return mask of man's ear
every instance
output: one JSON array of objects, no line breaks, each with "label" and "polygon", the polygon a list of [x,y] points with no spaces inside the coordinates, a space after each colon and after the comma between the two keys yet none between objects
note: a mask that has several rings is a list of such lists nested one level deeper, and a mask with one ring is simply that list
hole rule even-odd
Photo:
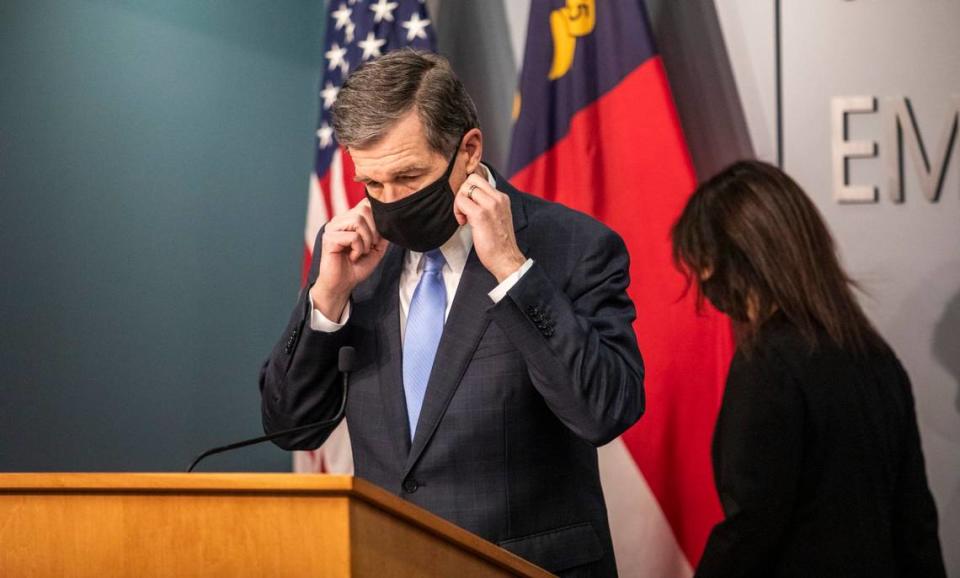
[{"label": "man's ear", "polygon": [[478,168],[482,158],[483,148],[483,140],[482,133],[479,128],[474,128],[466,133],[462,141],[461,150],[461,154],[465,153],[467,156],[466,173],[471,174]]}]

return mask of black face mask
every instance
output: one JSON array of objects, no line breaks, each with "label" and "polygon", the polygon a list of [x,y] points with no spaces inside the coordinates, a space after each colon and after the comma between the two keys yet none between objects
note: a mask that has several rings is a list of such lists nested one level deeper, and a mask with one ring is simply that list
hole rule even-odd
[{"label": "black face mask", "polygon": [[454,213],[454,192],[448,183],[459,148],[459,143],[443,175],[437,180],[418,191],[397,201],[386,203],[377,200],[367,192],[376,226],[381,236],[389,241],[412,251],[423,252],[438,248],[452,236],[459,226]]}]

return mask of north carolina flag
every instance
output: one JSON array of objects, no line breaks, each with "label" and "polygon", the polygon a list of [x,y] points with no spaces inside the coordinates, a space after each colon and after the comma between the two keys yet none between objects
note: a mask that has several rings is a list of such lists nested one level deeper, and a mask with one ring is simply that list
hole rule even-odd
[{"label": "north carolina flag", "polygon": [[623,237],[632,256],[630,294],[637,307],[636,333],[646,366],[647,412],[638,424],[601,452],[602,473],[620,573],[631,576],[688,576],[699,560],[710,529],[723,516],[713,483],[710,444],[733,346],[729,320],[708,307],[698,314],[693,291],[685,292],[685,281],[672,264],[669,231],[697,183],[660,58],[653,41],[642,0],[533,0],[519,89],[515,104],[515,121],[509,167],[512,183],[518,188],[587,213],[607,224]]}]

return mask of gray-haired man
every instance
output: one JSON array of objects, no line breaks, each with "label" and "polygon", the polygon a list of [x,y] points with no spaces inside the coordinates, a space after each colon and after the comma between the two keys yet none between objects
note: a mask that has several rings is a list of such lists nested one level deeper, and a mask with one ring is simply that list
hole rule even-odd
[{"label": "gray-haired man", "polygon": [[[286,331],[260,373],[264,427],[269,432],[321,420],[335,414],[341,392],[336,362],[340,346],[352,345],[358,353],[346,407],[357,474],[553,572],[571,576],[615,575],[616,569],[598,472],[596,447],[613,439],[638,420],[644,409],[643,366],[631,325],[636,311],[626,294],[628,257],[620,237],[592,218],[514,190],[500,174],[482,163],[483,141],[474,104],[442,56],[400,50],[360,66],[343,85],[334,108],[334,127],[367,190],[367,198],[348,212],[331,220],[318,235],[307,291],[302,292]],[[285,449],[312,449],[322,444],[330,430],[280,440]]]}]

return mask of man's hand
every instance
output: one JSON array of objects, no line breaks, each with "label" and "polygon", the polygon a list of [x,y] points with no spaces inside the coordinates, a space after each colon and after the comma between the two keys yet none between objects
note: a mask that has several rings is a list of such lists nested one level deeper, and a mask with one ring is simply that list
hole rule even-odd
[{"label": "man's hand", "polygon": [[321,257],[317,280],[309,291],[314,307],[326,317],[335,322],[339,320],[354,288],[369,276],[384,256],[389,243],[380,236],[375,226],[369,201],[365,199],[349,211],[332,219],[327,223],[322,238]]},{"label": "man's hand", "polygon": [[483,265],[492,273],[499,283],[520,268],[526,260],[516,243],[510,200],[506,194],[494,189],[486,179],[476,174],[470,174],[456,194],[455,205],[455,216],[461,225],[467,223],[471,225],[475,250]]}]

